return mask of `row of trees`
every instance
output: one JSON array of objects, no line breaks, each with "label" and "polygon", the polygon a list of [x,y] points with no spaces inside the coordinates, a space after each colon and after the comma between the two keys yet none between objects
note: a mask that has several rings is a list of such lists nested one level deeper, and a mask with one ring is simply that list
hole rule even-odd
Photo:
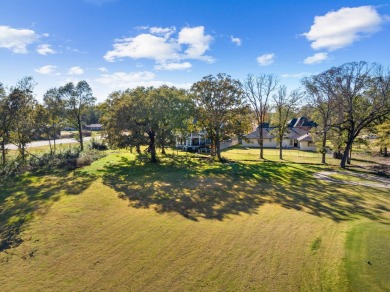
[{"label": "row of trees", "polygon": [[25,161],[26,149],[26,145],[39,136],[52,141],[54,145],[50,144],[51,152],[54,153],[56,149],[55,142],[60,132],[61,128],[65,125],[70,125],[78,130],[81,150],[83,150],[82,118],[88,113],[88,108],[94,104],[95,100],[92,94],[92,91],[87,82],[81,81],[76,84],[69,83],[61,87],[48,90],[43,97],[43,104],[38,103],[33,93],[35,82],[31,77],[26,77],[18,82],[16,86],[12,87],[7,91],[0,82],[0,136],[2,159],[2,164],[6,165],[6,144],[12,144],[17,145],[23,162]]},{"label": "row of trees", "polygon": [[[316,120],[319,125],[312,134],[315,139],[320,142],[319,149],[323,154],[321,162],[325,163],[325,150],[328,146],[327,141],[332,138],[333,150],[340,155],[342,168],[346,166],[353,144],[364,129],[373,129],[377,124],[383,146],[388,144],[388,126],[390,115],[390,74],[380,65],[363,62],[354,62],[330,69],[322,73],[302,79],[303,90],[293,90],[288,93],[286,88],[275,75],[269,74],[250,75],[242,82],[223,74],[206,76],[201,81],[194,83],[189,91],[166,86],[145,88],[141,87],[111,93],[107,100],[98,106],[108,142],[112,147],[129,148],[140,152],[140,145],[147,145],[152,162],[156,162],[156,147],[160,147],[164,154],[166,147],[174,144],[175,137],[179,135],[184,136],[195,131],[204,131],[212,143],[211,155],[221,158],[220,147],[221,140],[234,136],[242,136],[249,131],[254,121],[259,132],[260,158],[264,158],[263,147],[263,126],[272,121],[275,126],[274,134],[280,145],[280,158],[282,158],[282,141],[287,130],[287,121],[297,113],[299,105],[311,118]],[[82,129],[83,119],[95,101],[89,86],[84,80],[77,84],[69,83],[59,88],[50,89],[43,97],[43,106],[37,103],[33,95],[33,82],[31,78],[25,78],[8,92],[0,85],[0,108],[1,114],[0,135],[4,164],[5,160],[5,144],[12,143],[18,145],[23,157],[26,145],[36,133],[44,133],[46,138],[54,140],[60,128],[65,124],[73,126],[79,133],[81,150],[83,148]]]}]

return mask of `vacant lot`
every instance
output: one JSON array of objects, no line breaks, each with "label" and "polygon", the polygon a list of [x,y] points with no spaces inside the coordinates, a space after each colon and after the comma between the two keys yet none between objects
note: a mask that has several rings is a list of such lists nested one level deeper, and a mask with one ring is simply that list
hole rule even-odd
[{"label": "vacant lot", "polygon": [[[11,242],[16,246],[0,252],[0,286],[2,291],[26,290],[77,291],[81,290],[194,291],[235,291],[239,290],[274,291],[359,291],[389,291],[390,210],[389,189],[340,184],[315,179],[314,174],[321,171],[338,170],[332,164],[325,167],[318,164],[319,155],[304,152],[286,151],[284,161],[280,163],[274,150],[265,151],[266,161],[257,161],[258,151],[235,148],[223,153],[232,162],[223,164],[210,161],[207,157],[173,152],[162,159],[159,165],[151,165],[126,152],[115,152],[85,168],[72,173],[64,172],[37,175],[27,174],[16,181],[0,182],[0,224],[5,227],[2,234],[13,234]],[[353,172],[364,173],[367,169],[357,168]],[[370,162],[364,159],[363,166],[371,166]],[[343,173],[343,180],[349,175]]]}]

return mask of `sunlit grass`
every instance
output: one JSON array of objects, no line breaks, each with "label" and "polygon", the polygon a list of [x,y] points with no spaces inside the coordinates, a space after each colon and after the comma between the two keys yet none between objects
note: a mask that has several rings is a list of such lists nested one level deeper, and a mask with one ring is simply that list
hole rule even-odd
[{"label": "sunlit grass", "polygon": [[[160,164],[149,164],[145,152],[141,155],[127,151],[110,150],[107,156],[86,167],[72,172],[62,171],[37,175],[27,173],[17,179],[1,183],[0,208],[0,221],[1,225],[22,221],[20,239],[24,241],[18,246],[0,254],[0,284],[3,291],[28,290],[68,290],[203,291],[264,291],[348,291],[368,274],[389,285],[385,274],[360,269],[348,274],[349,261],[363,248],[369,252],[363,236],[354,236],[353,240],[360,243],[361,247],[356,248],[346,243],[350,230],[372,221],[385,232],[370,232],[378,244],[386,239],[390,218],[389,194],[385,189],[334,184],[316,179],[312,174],[325,169],[334,169],[333,164],[322,166],[318,154],[308,152],[284,151],[284,160],[280,161],[275,150],[266,150],[264,161],[258,159],[258,149],[233,148],[222,153],[228,159],[227,163],[219,163],[208,156],[169,150],[166,156],[158,154]],[[383,259],[385,266],[389,264],[386,245],[376,244],[375,252]],[[374,290],[389,286],[375,285],[369,287]]]}]

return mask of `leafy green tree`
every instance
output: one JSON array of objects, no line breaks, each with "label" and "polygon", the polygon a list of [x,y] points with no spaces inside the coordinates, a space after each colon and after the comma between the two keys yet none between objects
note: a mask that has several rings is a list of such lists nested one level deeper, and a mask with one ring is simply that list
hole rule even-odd
[{"label": "leafy green tree", "polygon": [[150,120],[156,130],[156,145],[161,148],[161,151],[164,155],[166,146],[173,146],[175,142],[176,133],[183,131],[186,126],[187,119],[193,115],[193,102],[188,96],[185,90],[174,88],[176,87],[161,86],[161,87],[153,89],[149,91],[150,105]]},{"label": "leafy green tree", "polygon": [[185,91],[172,87],[162,86],[158,88],[149,87],[151,88],[138,87],[134,89],[121,92],[112,93],[103,107],[104,114],[101,120],[110,145],[121,148],[128,147],[136,147],[136,151],[140,154],[140,146],[148,143],[148,151],[151,155],[151,162],[157,162],[156,153],[156,146],[161,147],[163,153],[165,153],[165,147],[173,145],[174,133],[184,128],[186,116],[191,110],[192,104]]},{"label": "leafy green tree", "polygon": [[95,104],[96,98],[93,96],[92,91],[89,85],[86,81],[80,81],[75,85],[71,82],[59,88],[58,91],[60,99],[64,106],[64,112],[67,122],[78,130],[78,134],[80,145],[80,150],[83,151],[84,149],[82,128],[83,126],[83,116],[88,109]]},{"label": "leafy green tree", "polygon": [[12,117],[13,115],[11,106],[5,89],[1,83],[0,84],[0,136],[1,142],[2,160],[2,164],[5,165],[6,161],[6,155],[7,151],[5,147],[6,144],[8,144],[10,136],[12,121]]},{"label": "leafy green tree", "polygon": [[140,146],[147,143],[143,127],[139,124],[143,123],[146,116],[144,100],[146,95],[146,89],[142,87],[131,90],[129,89],[123,92],[119,91],[111,93],[108,99],[101,107],[104,108],[101,120],[104,126],[104,132],[110,146],[116,148],[130,148],[131,152],[133,147],[136,147],[137,153],[141,153]]},{"label": "leafy green tree", "polygon": [[[56,140],[60,132],[63,125],[64,113],[64,103],[59,93],[58,89],[52,88],[45,93],[43,98],[44,104],[43,103],[44,108],[40,109],[42,113],[42,121],[44,117],[47,124],[42,125],[42,129],[46,135],[46,136],[50,143],[50,148],[52,153],[55,153],[56,149]],[[50,140],[53,140],[53,150],[52,148]]]},{"label": "leafy green tree", "polygon": [[234,132],[233,122],[238,115],[245,109],[243,92],[241,83],[237,80],[233,79],[228,75],[221,73],[215,76],[211,75],[205,77],[200,81],[193,84],[191,91],[196,105],[197,117],[199,122],[207,132],[208,137],[212,140],[212,149],[211,154],[218,157],[219,160],[222,160],[221,154],[220,143],[224,136],[228,136]]},{"label": "leafy green tree", "polygon": [[273,95],[273,97],[275,112],[274,118],[277,126],[273,132],[275,134],[277,142],[279,143],[279,157],[282,161],[283,158],[282,151],[283,146],[282,145],[283,139],[288,129],[287,121],[292,118],[292,114],[293,115],[298,103],[303,97],[303,93],[298,90],[294,90],[287,96],[287,89],[284,85],[279,87],[277,94]]},{"label": "leafy green tree", "polygon": [[264,125],[267,120],[269,114],[270,108],[270,100],[273,93],[277,90],[277,86],[279,82],[277,77],[271,74],[260,74],[256,76],[250,73],[243,83],[244,87],[244,91],[247,102],[249,103],[253,112],[258,126],[259,136],[258,142],[260,146],[260,158],[263,159],[264,157],[263,152],[263,131]]},{"label": "leafy green tree", "polygon": [[387,157],[388,155],[388,149],[390,146],[390,120],[387,120],[382,123],[375,126],[376,140],[374,141],[374,145],[380,146],[383,156]]},{"label": "leafy green tree", "polygon": [[8,98],[12,109],[12,121],[11,125],[12,130],[10,134],[10,139],[14,144],[18,146],[22,161],[25,162],[26,150],[26,145],[31,142],[38,132],[35,121],[36,119],[36,114],[35,110],[38,104],[33,95],[33,91],[35,83],[32,77],[25,77],[19,81],[16,87],[12,88]]}]

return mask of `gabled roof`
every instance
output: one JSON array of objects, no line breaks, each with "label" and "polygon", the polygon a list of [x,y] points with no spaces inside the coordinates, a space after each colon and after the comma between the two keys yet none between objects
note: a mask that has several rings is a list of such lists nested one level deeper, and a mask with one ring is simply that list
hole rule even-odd
[{"label": "gabled roof", "polygon": [[[263,128],[263,139],[272,139],[275,137],[269,132],[274,128]],[[259,131],[257,128],[256,130],[244,136],[248,139],[259,139]]]},{"label": "gabled roof", "polygon": [[309,135],[309,133],[306,134],[296,139],[300,142],[303,141],[313,141],[312,137]]}]

